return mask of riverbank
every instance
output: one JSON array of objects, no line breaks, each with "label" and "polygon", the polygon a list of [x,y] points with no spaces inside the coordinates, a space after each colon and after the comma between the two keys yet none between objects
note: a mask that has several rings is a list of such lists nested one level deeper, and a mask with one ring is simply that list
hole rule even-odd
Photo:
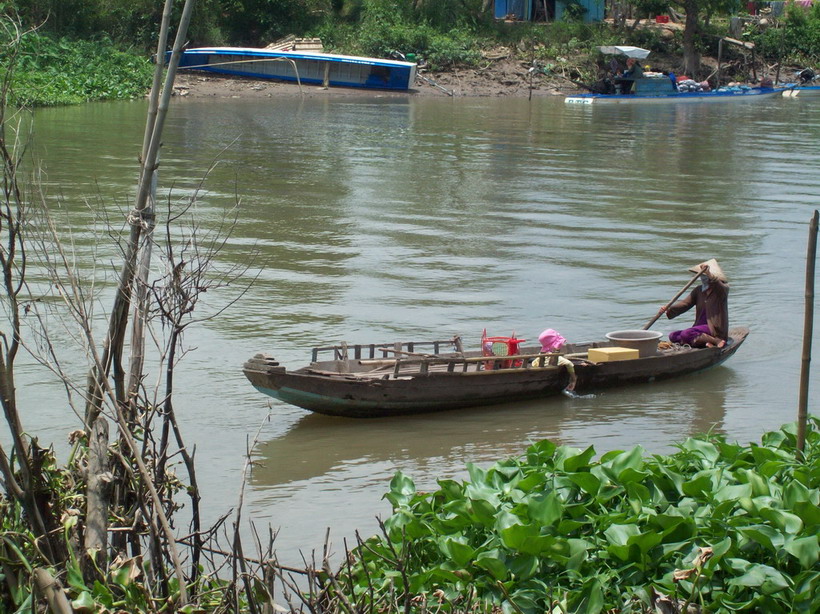
[{"label": "riverbank", "polygon": [[360,95],[364,92],[381,97],[452,97],[539,97],[577,93],[580,89],[567,80],[537,72],[530,73],[528,63],[512,58],[504,58],[488,63],[482,67],[453,69],[445,72],[429,72],[422,70],[413,88],[409,91],[371,90],[334,87],[326,89],[315,85],[306,85],[237,77],[228,77],[192,72],[179,72],[175,84],[175,94],[181,97],[200,98],[264,98],[295,95],[310,97]]},{"label": "riverbank", "polygon": [[[360,96],[364,93],[380,97],[540,97],[573,95],[586,91],[559,72],[530,71],[531,64],[523,60],[510,57],[488,62],[481,67],[456,68],[449,71],[429,72],[422,69],[414,87],[408,91],[370,90],[337,87],[325,88],[318,86],[239,77],[229,77],[197,72],[180,72],[177,76],[175,86],[175,96],[194,98],[269,98],[287,96],[323,97]],[[778,76],[773,66],[757,74],[758,80],[766,76],[773,80]],[[662,70],[664,65],[673,63],[673,59],[654,58],[653,69]],[[714,75],[717,67],[716,59],[703,57],[702,62]],[[786,80],[793,74],[795,67],[783,67],[779,75],[781,81]]]}]

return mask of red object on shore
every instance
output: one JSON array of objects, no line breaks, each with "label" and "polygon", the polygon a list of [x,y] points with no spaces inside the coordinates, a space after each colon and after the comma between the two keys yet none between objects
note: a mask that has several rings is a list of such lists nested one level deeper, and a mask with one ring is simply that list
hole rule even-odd
[{"label": "red object on shore", "polygon": [[690,80],[690,77],[683,75],[678,75],[676,78],[677,82],[679,83],[683,81]]},{"label": "red object on shore", "polygon": [[667,15],[657,15],[655,18],[656,23],[668,23],[669,21],[669,16]]}]

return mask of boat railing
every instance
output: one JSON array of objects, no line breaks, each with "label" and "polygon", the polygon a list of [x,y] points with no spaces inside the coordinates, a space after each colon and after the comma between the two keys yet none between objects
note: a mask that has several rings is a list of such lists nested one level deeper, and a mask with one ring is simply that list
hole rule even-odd
[{"label": "boat railing", "polygon": [[[432,367],[438,365],[446,365],[446,372],[468,372],[471,366],[475,366],[475,371],[520,370],[537,369],[556,366],[560,356],[582,359],[586,357],[586,353],[566,354],[559,352],[541,352],[541,353],[500,356],[444,357],[446,356],[424,357],[411,356],[407,357],[396,357],[393,372],[393,377],[399,377],[402,373],[407,374],[408,369],[413,368],[412,372],[416,374],[415,367],[419,367],[417,373],[423,375],[429,373]],[[538,362],[537,366],[533,363]]]},{"label": "boat railing", "polygon": [[[443,349],[450,352],[463,353],[463,347],[460,335],[449,339],[429,341],[422,341],[396,342],[392,344],[348,344],[344,342],[338,345],[323,347],[315,347],[312,351],[312,362],[317,362],[321,352],[333,352],[333,360],[346,361],[351,359],[355,360],[385,358],[392,354],[413,356],[419,358],[430,357],[441,353]],[[423,353],[418,351],[429,347],[433,352]]]}]

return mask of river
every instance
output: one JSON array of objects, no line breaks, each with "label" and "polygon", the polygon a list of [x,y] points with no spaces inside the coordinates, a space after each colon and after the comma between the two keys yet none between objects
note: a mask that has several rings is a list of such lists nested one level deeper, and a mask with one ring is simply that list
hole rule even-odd
[{"label": "river", "polygon": [[[189,443],[195,445],[208,520],[212,520],[238,504],[245,450],[251,446],[257,463],[249,475],[243,516],[278,529],[277,548],[283,563],[300,563],[299,553],[320,548],[328,526],[336,549],[358,529],[365,537],[377,529],[375,517],[390,512],[382,496],[397,469],[411,475],[421,489],[435,488],[437,478],[466,478],[465,464],[488,465],[543,438],[578,447],[593,445],[598,453],[640,445],[651,453],[669,452],[686,436],[712,429],[744,443],[795,419],[800,368],[808,223],[820,202],[820,104],[807,100],[750,101],[732,104],[599,108],[564,105],[560,98],[512,99],[359,97],[175,100],[166,124],[159,191],[173,200],[190,196],[212,163],[195,211],[204,229],[216,228],[224,210],[238,203],[239,221],[217,261],[221,266],[250,263],[245,280],[257,279],[242,297],[234,287],[208,292],[202,316],[239,297],[229,310],[190,328],[185,339],[191,350],[179,367],[176,407]],[[242,376],[242,362],[259,351],[269,352],[289,366],[302,366],[312,346],[341,341],[361,343],[460,336],[477,348],[481,332],[534,338],[549,326],[573,341],[590,340],[610,331],[640,327],[690,279],[689,266],[716,257],[731,281],[730,321],[752,329],[745,346],[724,366],[696,376],[577,399],[562,397],[506,406],[373,421],[332,419],[287,406],[257,393]],[[144,101],[38,110],[35,115],[35,147],[43,162],[49,200],[62,200],[63,228],[72,232],[82,268],[109,286],[116,256],[99,220],[105,216],[118,228],[132,200],[145,113]],[[79,420],[64,406],[62,386],[36,365],[22,365],[18,379],[26,427],[61,450]],[[660,320],[652,329],[668,332],[692,321],[688,313],[675,321]],[[817,401],[815,373],[809,406]]]}]

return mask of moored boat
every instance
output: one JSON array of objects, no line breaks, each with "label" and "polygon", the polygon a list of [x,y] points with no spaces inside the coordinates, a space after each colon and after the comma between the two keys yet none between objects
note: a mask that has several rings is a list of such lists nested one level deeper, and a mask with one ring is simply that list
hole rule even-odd
[{"label": "moored boat", "polygon": [[572,104],[649,104],[724,102],[736,102],[742,100],[760,100],[777,97],[786,91],[786,87],[728,87],[710,91],[678,91],[667,76],[649,77],[635,80],[635,93],[623,94],[586,93],[565,97],[565,103]]},{"label": "moored boat", "polygon": [[[243,372],[253,386],[267,395],[314,412],[330,415],[361,418],[444,411],[450,409],[498,404],[544,397],[562,392],[570,379],[566,369],[557,364],[558,353],[541,353],[539,348],[520,347],[514,355],[488,356],[480,350],[464,351],[459,337],[441,341],[356,345],[345,344],[314,349],[311,364],[291,371],[270,356],[259,353],[244,364]],[[734,354],[748,335],[748,328],[731,329],[725,347],[694,348],[665,343],[663,349],[657,349],[657,338],[647,350],[646,341],[640,341],[638,348],[628,340],[629,335],[593,342],[566,344],[561,355],[574,362],[577,379],[575,391],[584,393],[610,387],[650,382],[694,373],[720,364]],[[607,358],[623,350],[629,349],[615,360]],[[546,359],[539,363],[545,366],[532,366],[538,356]],[[332,359],[319,360],[324,353],[332,353]]]},{"label": "moored boat", "polygon": [[820,97],[820,75],[816,74],[811,68],[806,68],[795,73],[795,76],[798,82],[787,84],[782,97],[791,98],[809,98]]},{"label": "moored boat", "polygon": [[796,85],[791,87],[787,87],[782,93],[783,97],[790,98],[811,98],[820,97],[820,85],[812,86],[804,86]]},{"label": "moored boat", "polygon": [[413,85],[416,75],[416,64],[411,62],[334,54],[312,51],[292,51],[236,47],[187,48],[181,55],[179,68],[220,74],[265,79],[270,79],[342,87],[397,90],[407,90]]}]

